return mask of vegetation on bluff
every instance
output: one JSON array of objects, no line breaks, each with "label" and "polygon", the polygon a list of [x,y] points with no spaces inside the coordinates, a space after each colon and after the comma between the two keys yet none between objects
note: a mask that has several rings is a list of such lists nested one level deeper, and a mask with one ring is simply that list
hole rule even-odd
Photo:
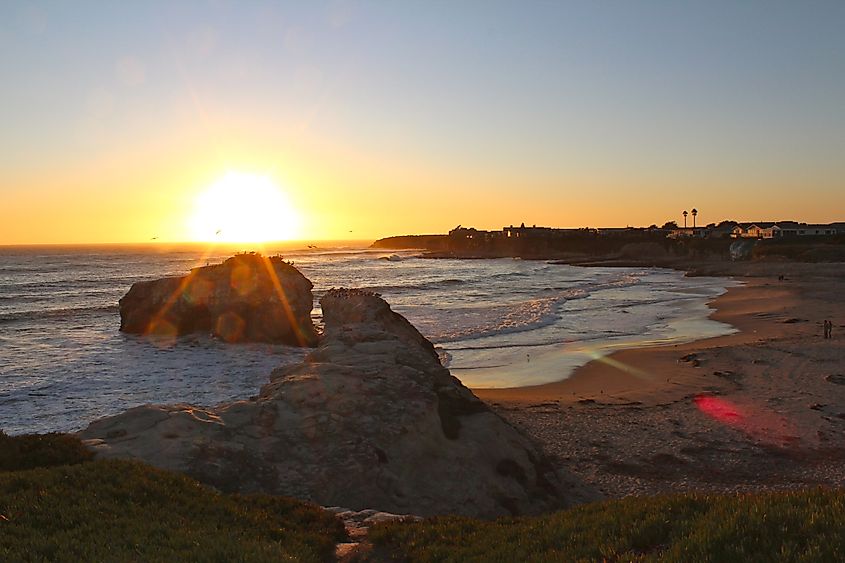
[{"label": "vegetation on bluff", "polygon": [[[342,524],[335,516],[315,506],[285,498],[262,495],[225,495],[179,474],[158,470],[137,462],[114,460],[88,461],[91,455],[75,437],[58,434],[10,437],[0,434],[0,561],[37,560],[112,560],[331,561],[336,543],[346,538]],[[845,491],[817,489],[808,491],[737,495],[690,494],[617,500],[587,505],[540,517],[506,518],[490,521],[459,517],[439,517],[418,522],[379,524],[369,532],[375,549],[363,558],[376,561],[592,561],[596,560],[689,561],[837,561],[845,559],[845,537],[839,523],[845,520]]]},{"label": "vegetation on bluff", "polygon": [[92,460],[93,454],[76,438],[66,434],[55,433],[26,435],[11,437],[0,430],[0,472],[23,470],[41,467],[49,467],[59,465],[70,465]]},{"label": "vegetation on bluff", "polygon": [[[333,515],[315,506],[289,499],[264,495],[225,495],[182,475],[159,470],[133,461],[108,460],[80,463],[84,446],[72,436],[62,435],[10,437],[1,435],[0,456],[6,470],[0,473],[0,561],[43,560],[80,561],[164,561],[187,560],[248,561],[323,561],[332,559],[335,544],[345,537],[343,526]],[[51,455],[47,454],[50,444],[56,445]],[[49,467],[34,467],[42,461]],[[9,471],[8,467],[29,469]]]},{"label": "vegetation on bluff", "polygon": [[845,560],[845,536],[839,523],[845,521],[845,491],[819,490],[797,492],[716,496],[688,494],[659,497],[636,497],[582,506],[562,512],[534,518],[505,518],[494,521],[482,521],[456,517],[436,518],[417,523],[394,523],[377,526],[369,533],[378,553],[390,560],[423,562],[512,561],[837,561]]}]

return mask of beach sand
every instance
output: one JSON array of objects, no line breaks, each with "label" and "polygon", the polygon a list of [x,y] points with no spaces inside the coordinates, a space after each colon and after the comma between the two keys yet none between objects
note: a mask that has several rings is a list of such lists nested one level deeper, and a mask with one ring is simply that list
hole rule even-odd
[{"label": "beach sand", "polygon": [[[712,302],[713,318],[739,328],[739,333],[673,346],[622,350],[581,367],[567,381],[523,388],[472,390],[495,410],[538,441],[558,465],[578,475],[608,497],[688,491],[752,491],[841,484],[845,476],[845,264],[714,264],[696,265],[694,275],[729,275],[743,283]],[[823,339],[822,323],[826,318],[834,321],[833,339]]]}]

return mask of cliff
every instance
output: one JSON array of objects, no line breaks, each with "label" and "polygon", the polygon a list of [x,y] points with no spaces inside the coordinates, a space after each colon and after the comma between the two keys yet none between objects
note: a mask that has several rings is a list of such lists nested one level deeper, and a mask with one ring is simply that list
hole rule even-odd
[{"label": "cliff", "polygon": [[257,398],[207,409],[184,405],[139,407],[93,423],[80,434],[103,457],[133,457],[163,468],[181,471],[225,491],[260,492],[290,496],[329,505],[423,515],[456,514],[487,517],[541,512],[570,504],[579,493],[576,486],[565,487],[546,459],[526,437],[493,412],[441,366],[433,347],[414,327],[377,295],[355,290],[331,290],[321,300],[326,327],[320,346],[301,364],[275,373]]}]

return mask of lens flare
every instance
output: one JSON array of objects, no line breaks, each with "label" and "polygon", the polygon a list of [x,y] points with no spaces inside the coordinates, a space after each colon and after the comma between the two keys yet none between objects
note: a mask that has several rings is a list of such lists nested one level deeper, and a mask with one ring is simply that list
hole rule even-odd
[{"label": "lens flare", "polygon": [[769,444],[781,446],[794,445],[797,439],[795,426],[779,414],[750,403],[741,403],[710,395],[700,395],[694,398],[695,404],[702,413],[727,426],[737,429],[752,438]]}]

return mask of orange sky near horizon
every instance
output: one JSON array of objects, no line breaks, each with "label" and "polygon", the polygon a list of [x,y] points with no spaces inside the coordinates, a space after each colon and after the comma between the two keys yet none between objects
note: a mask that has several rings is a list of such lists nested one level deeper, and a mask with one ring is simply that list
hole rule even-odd
[{"label": "orange sky near horizon", "polygon": [[272,179],[298,224],[272,231],[300,241],[371,239],[395,235],[444,233],[460,224],[488,230],[521,223],[564,228],[645,226],[683,220],[682,210],[699,209],[698,222],[788,220],[825,223],[845,220],[845,56],[845,39],[837,24],[845,8],[834,2],[808,11],[794,5],[766,11],[766,3],[719,6],[600,5],[574,2],[570,5],[469,2],[450,8],[448,19],[437,6],[361,2],[299,3],[252,2],[104,4],[84,1],[72,4],[0,3],[0,211],[0,245],[189,242],[197,239],[197,207],[200,196],[232,172]]},{"label": "orange sky near horizon", "polygon": [[[816,185],[813,198],[798,197],[807,178],[782,177],[778,183],[763,173],[756,177],[738,171],[736,178],[709,179],[684,178],[683,174],[645,170],[625,164],[562,177],[539,170],[507,176],[498,168],[474,168],[427,158],[425,153],[412,154],[390,149],[375,155],[307,134],[289,137],[247,127],[235,133],[230,129],[209,136],[207,127],[199,134],[186,122],[181,135],[173,134],[165,141],[125,143],[71,159],[56,158],[46,166],[30,166],[4,172],[5,182],[16,187],[3,198],[8,211],[0,227],[0,244],[99,243],[172,242],[193,242],[190,226],[198,196],[230,171],[269,176],[284,194],[301,222],[291,240],[364,240],[402,234],[444,233],[458,224],[491,230],[520,223],[557,227],[646,226],[672,220],[682,223],[682,210],[699,208],[699,225],[728,219],[753,221],[791,219],[815,222],[839,221],[842,196],[836,185]],[[682,180],[684,191],[674,188]]]},{"label": "orange sky near horizon", "polygon": [[390,235],[444,233],[458,224],[491,230],[520,223],[557,227],[646,226],[672,220],[682,222],[681,210],[699,208],[699,225],[726,219],[749,220],[795,219],[816,222],[842,220],[837,203],[841,197],[834,188],[813,200],[786,196],[802,189],[796,181],[756,187],[752,178],[735,186],[736,197],[727,202],[718,193],[708,194],[708,182],[690,183],[682,195],[671,188],[674,178],[645,181],[611,174],[569,179],[536,177],[510,178],[442,166],[400,154],[382,156],[383,160],[328,145],[276,151],[277,142],[262,144],[203,145],[187,143],[180,146],[142,147],[93,155],[82,161],[55,164],[44,169],[19,171],[11,180],[17,189],[5,197],[6,217],[0,225],[0,244],[59,244],[151,242],[194,242],[189,224],[199,195],[230,171],[269,176],[285,195],[300,224],[289,238],[297,240],[372,240]]},{"label": "orange sky near horizon", "polygon": [[[23,180],[21,190],[4,200],[7,211],[0,227],[0,244],[62,244],[164,242],[195,242],[189,226],[199,194],[231,170],[247,173],[268,174],[286,195],[301,224],[290,236],[290,240],[373,240],[391,235],[444,233],[459,224],[488,230],[521,223],[565,228],[582,227],[646,226],[672,220],[682,223],[681,210],[699,208],[698,225],[729,219],[752,221],[794,219],[812,222],[830,222],[844,219],[834,198],[820,201],[784,201],[778,206],[767,205],[768,212],[748,212],[764,194],[747,196],[726,204],[711,197],[673,198],[675,214],[665,209],[670,206],[648,204],[664,197],[660,190],[640,189],[629,198],[612,196],[615,192],[599,183],[585,181],[540,202],[517,185],[505,183],[492,189],[489,184],[476,191],[460,193],[472,181],[443,183],[432,189],[421,181],[386,175],[359,182],[317,174],[303,178],[294,173],[269,172],[267,167],[234,166],[223,168],[196,166],[182,170],[150,172],[142,169],[102,175],[89,182],[86,174],[70,180],[50,182]],[[331,188],[337,181],[344,188]]]}]

